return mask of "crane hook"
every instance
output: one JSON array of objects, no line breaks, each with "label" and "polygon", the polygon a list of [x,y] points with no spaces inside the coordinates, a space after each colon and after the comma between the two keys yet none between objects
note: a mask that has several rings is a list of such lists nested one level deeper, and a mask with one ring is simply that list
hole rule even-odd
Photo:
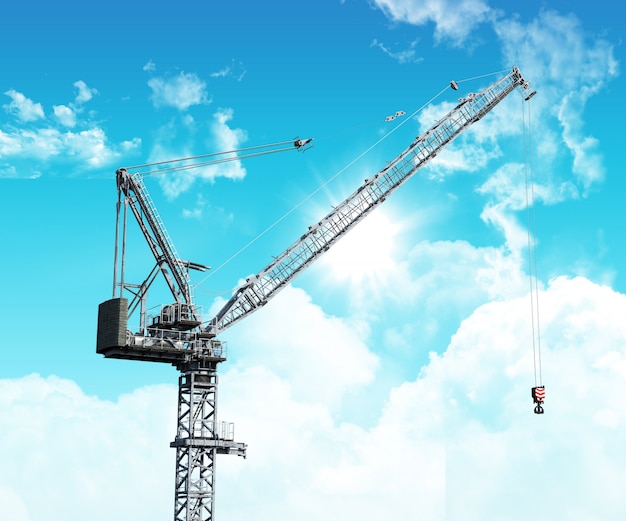
[{"label": "crane hook", "polygon": [[541,404],[543,404],[545,399],[545,386],[537,386],[532,388],[532,392],[531,393],[533,400],[536,405],[534,409],[534,414],[543,414],[544,410]]}]

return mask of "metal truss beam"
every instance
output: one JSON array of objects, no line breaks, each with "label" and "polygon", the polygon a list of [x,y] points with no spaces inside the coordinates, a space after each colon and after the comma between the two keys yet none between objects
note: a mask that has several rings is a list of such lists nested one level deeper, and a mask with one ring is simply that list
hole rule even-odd
[{"label": "metal truss beam", "polygon": [[217,400],[218,378],[216,368],[217,363],[195,364],[191,367],[183,368],[179,381],[178,410],[178,422],[176,439],[169,446],[176,448],[175,503],[174,521],[213,521],[215,502],[215,460],[217,454],[234,454],[245,457],[246,453],[246,444],[234,442],[234,429],[232,423],[217,422]]}]

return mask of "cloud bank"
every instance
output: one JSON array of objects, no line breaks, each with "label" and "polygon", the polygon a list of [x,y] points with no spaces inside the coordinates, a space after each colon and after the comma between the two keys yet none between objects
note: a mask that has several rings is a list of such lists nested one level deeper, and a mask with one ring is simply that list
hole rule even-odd
[{"label": "cloud bank", "polygon": [[[547,389],[546,415],[533,415],[529,388],[534,384],[527,297],[483,304],[462,323],[443,355],[433,355],[416,380],[389,388],[373,425],[336,421],[346,393],[363,393],[378,371],[376,359],[355,330],[344,320],[323,315],[300,290],[286,290],[275,300],[276,307],[258,323],[232,337],[237,360],[221,377],[221,419],[236,422],[236,438],[249,444],[249,459],[221,457],[218,466],[218,508],[221,516],[241,521],[252,515],[260,520],[357,517],[369,521],[380,517],[477,520],[546,518],[618,520],[626,514],[619,487],[626,475],[626,452],[619,442],[626,433],[626,407],[620,397],[626,392],[626,328],[622,319],[626,310],[626,296],[582,278],[557,278],[541,294],[542,307],[544,379]],[[93,519],[137,517],[166,518],[172,507],[173,453],[167,446],[174,433],[176,388],[168,385],[139,389],[110,403],[84,394],[72,381],[33,375],[18,379],[0,381],[0,455],[3,462],[0,484],[0,514],[15,521],[56,519],[79,520],[87,510]],[[315,327],[300,330],[297,322],[281,335],[284,324],[301,317]],[[274,335],[258,335],[261,324]]]}]

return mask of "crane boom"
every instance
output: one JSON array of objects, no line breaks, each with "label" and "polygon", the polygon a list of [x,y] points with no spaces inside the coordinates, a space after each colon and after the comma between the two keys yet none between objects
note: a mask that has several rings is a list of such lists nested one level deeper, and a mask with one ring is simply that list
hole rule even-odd
[{"label": "crane boom", "polygon": [[425,133],[419,136],[391,162],[372,177],[365,180],[359,188],[317,223],[309,227],[308,231],[256,275],[248,278],[235,292],[206,328],[207,333],[214,336],[266,304],[269,300],[361,220],[468,127],[481,119],[518,86],[528,90],[529,84],[515,66],[510,73],[478,93],[469,95]]}]

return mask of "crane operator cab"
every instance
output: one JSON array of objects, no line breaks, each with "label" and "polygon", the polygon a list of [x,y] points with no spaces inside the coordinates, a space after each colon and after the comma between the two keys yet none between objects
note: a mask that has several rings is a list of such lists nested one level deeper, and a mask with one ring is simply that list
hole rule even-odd
[{"label": "crane operator cab", "polygon": [[151,317],[151,327],[153,328],[186,331],[194,328],[200,325],[201,321],[196,317],[191,306],[185,303],[173,303],[162,307],[159,315]]}]

